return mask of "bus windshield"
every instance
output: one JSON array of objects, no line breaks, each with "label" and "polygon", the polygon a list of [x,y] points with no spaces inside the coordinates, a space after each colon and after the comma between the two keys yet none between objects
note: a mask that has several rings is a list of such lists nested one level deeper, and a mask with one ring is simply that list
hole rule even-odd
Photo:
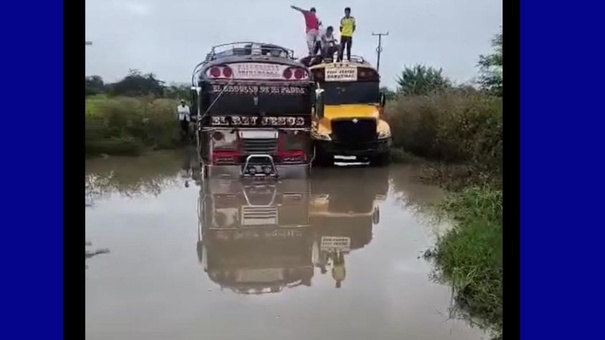
[{"label": "bus windshield", "polygon": [[322,84],[322,88],[325,90],[324,95],[324,101],[326,105],[362,104],[367,104],[378,103],[380,98],[379,83],[377,82],[330,82]]}]

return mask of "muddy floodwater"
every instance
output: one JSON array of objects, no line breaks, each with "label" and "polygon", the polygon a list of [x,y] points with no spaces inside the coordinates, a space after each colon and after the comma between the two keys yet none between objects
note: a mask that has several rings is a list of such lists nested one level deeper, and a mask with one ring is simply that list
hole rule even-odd
[{"label": "muddy floodwater", "polygon": [[344,340],[390,339],[431,340],[449,339],[458,340],[490,339],[486,334],[453,315],[452,289],[431,279],[432,265],[421,257],[422,253],[433,245],[437,235],[447,229],[447,224],[436,222],[424,207],[443,198],[440,188],[423,185],[414,181],[416,169],[409,166],[392,166],[388,168],[344,168],[314,169],[312,179],[245,185],[238,181],[217,181],[202,183],[187,151],[155,153],[144,157],[95,159],[87,162],[86,261],[86,339],[91,340],[179,340],[212,339],[313,340],[317,339]]}]

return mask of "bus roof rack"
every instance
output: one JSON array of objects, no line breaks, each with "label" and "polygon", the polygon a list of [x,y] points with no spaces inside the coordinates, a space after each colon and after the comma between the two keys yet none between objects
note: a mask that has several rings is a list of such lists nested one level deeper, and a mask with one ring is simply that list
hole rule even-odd
[{"label": "bus roof rack", "polygon": [[365,60],[362,56],[352,55],[351,56],[349,61],[352,62],[363,64],[369,64],[369,62]]},{"label": "bus roof rack", "polygon": [[206,56],[206,62],[226,57],[251,55],[280,57],[290,59],[294,59],[294,51],[278,45],[267,43],[243,41],[245,42],[235,42],[218,45],[212,47],[210,52]]},{"label": "bus roof rack", "polygon": [[[325,58],[320,55],[312,56],[307,56],[300,59],[301,63],[308,67],[312,67],[316,65],[324,64],[328,64],[335,63],[337,59],[338,52],[335,52],[333,56],[329,58],[329,56]],[[360,64],[370,66],[371,64],[361,56],[352,55],[349,61],[344,60],[345,63],[348,62]]]}]

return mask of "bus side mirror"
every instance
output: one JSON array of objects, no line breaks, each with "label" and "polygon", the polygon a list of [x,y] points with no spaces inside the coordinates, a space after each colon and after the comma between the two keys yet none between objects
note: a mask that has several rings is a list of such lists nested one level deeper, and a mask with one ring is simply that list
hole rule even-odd
[{"label": "bus side mirror", "polygon": [[380,95],[380,106],[383,107],[386,105],[386,96],[384,92],[381,92]]},{"label": "bus side mirror", "polygon": [[324,90],[322,89],[316,89],[315,92],[316,97],[315,98],[315,114],[318,118],[322,118],[324,115]]}]

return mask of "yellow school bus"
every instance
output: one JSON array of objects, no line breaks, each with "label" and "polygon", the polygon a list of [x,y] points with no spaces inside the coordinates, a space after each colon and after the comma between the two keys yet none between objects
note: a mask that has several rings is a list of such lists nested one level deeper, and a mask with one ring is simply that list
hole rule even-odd
[{"label": "yellow school bus", "polygon": [[374,165],[385,165],[390,161],[391,133],[388,123],[381,118],[386,99],[379,86],[380,77],[376,69],[361,57],[352,57],[350,61],[320,63],[309,67],[315,83],[316,88],[322,95],[316,98],[323,101],[323,109],[315,113],[312,125],[312,138],[315,145],[315,161],[319,164],[327,164],[339,159],[369,162]]}]

